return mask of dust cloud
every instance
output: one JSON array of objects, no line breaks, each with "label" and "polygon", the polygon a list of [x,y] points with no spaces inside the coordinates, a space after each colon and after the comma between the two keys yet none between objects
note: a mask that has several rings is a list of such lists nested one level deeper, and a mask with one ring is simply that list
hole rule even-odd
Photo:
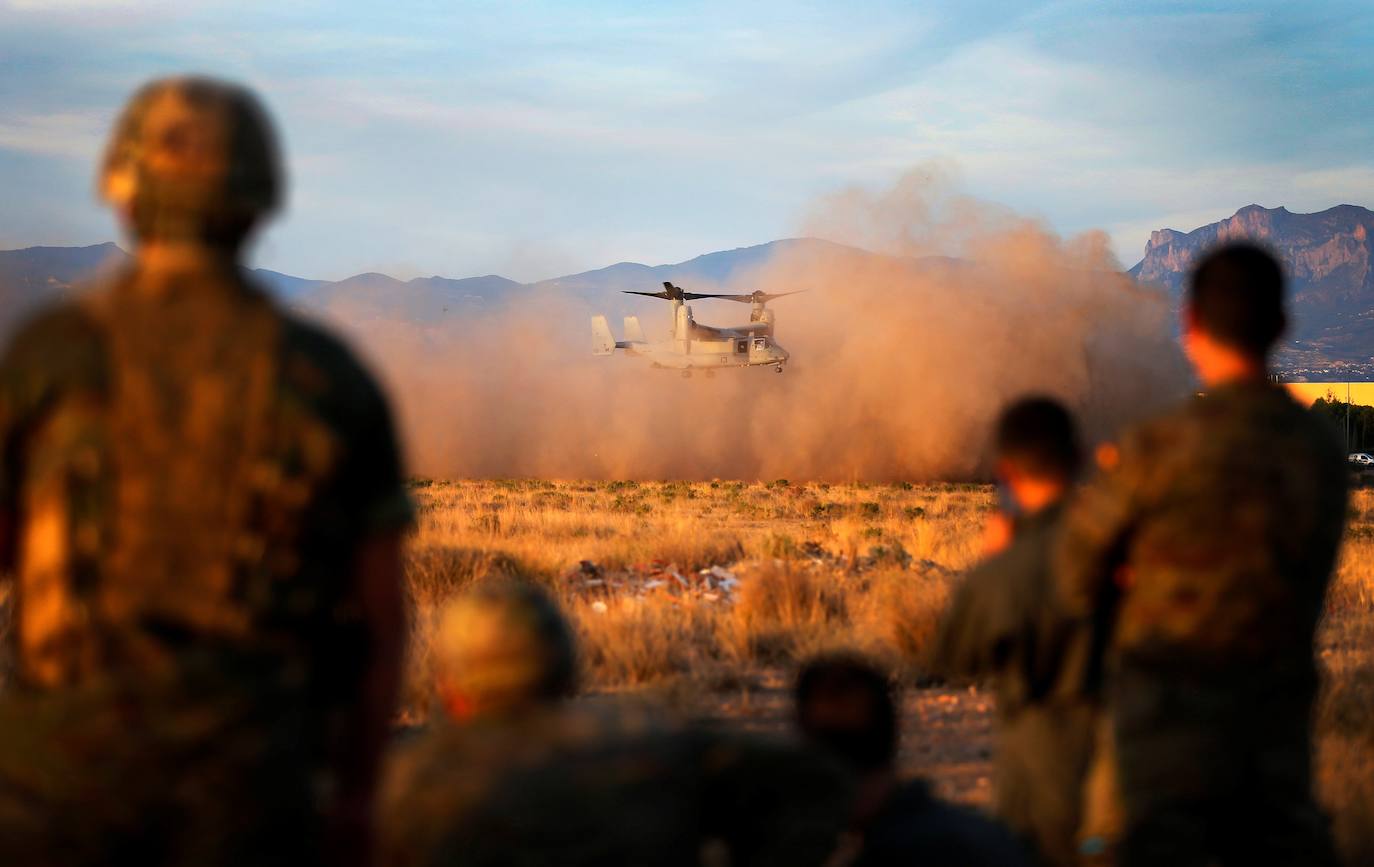
[{"label": "dust cloud", "polygon": [[[845,190],[819,200],[799,228],[839,244],[798,245],[731,283],[733,291],[809,289],[809,293],[775,301],[778,340],[793,357],[782,376],[766,368],[721,371],[714,379],[649,368],[642,359],[591,357],[588,314],[627,298],[608,294],[591,302],[553,289],[516,291],[503,306],[421,324],[340,309],[326,311],[350,331],[389,385],[414,472],[425,476],[671,479],[914,480],[972,478],[984,473],[989,425],[1006,402],[1029,392],[1055,394],[1077,411],[1092,439],[1099,440],[1187,391],[1168,300],[1123,276],[1102,232],[1061,239],[1037,221],[956,194],[937,174],[917,170],[886,191]],[[723,325],[748,321],[748,306],[719,301],[693,303],[698,322]],[[669,326],[669,304],[633,301],[651,340],[663,337]]]}]

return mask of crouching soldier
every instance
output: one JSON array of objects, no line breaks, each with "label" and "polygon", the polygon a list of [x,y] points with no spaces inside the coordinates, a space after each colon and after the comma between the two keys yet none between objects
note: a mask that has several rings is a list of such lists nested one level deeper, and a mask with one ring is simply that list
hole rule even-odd
[{"label": "crouching soldier", "polygon": [[851,653],[834,653],[810,659],[799,674],[794,691],[796,725],[802,736],[852,769],[858,780],[858,792],[843,852],[830,863],[860,867],[894,867],[916,863],[928,867],[1021,867],[1026,863],[1018,843],[1003,826],[972,809],[947,803],[938,798],[924,779],[900,780],[896,765],[900,727],[897,696],[890,678],[874,663]]},{"label": "crouching soldier", "polygon": [[382,790],[379,823],[385,864],[510,865],[699,864],[705,847],[723,847],[733,864],[824,864],[837,844],[849,806],[851,785],[840,767],[798,746],[676,725],[619,704],[565,701],[574,692],[576,667],[573,634],[552,599],[528,583],[487,583],[451,604],[442,616],[435,644],[436,689],[443,712],[427,731],[396,747]]}]

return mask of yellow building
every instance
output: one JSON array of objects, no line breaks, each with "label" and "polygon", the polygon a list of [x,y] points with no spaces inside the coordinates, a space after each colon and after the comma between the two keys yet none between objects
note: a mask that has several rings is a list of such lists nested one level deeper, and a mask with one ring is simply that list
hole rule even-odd
[{"label": "yellow building", "polygon": [[1374,382],[1306,382],[1302,383],[1286,383],[1287,387],[1297,400],[1309,405],[1321,398],[1334,399],[1340,402],[1346,402],[1362,406],[1374,406]]}]

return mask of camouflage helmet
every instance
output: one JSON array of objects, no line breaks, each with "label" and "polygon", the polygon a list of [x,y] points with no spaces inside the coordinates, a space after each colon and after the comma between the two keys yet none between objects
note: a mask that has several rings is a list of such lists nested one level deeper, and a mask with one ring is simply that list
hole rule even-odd
[{"label": "camouflage helmet", "polygon": [[139,240],[196,240],[222,245],[240,244],[261,218],[278,209],[282,195],[282,173],[274,128],[257,98],[244,87],[207,78],[189,77],[156,80],[144,86],[129,102],[117,122],[103,161],[99,182],[100,196],[125,217]]},{"label": "camouflage helmet", "polygon": [[530,583],[500,580],[482,584],[448,604],[441,612],[434,647],[434,666],[440,689],[456,712],[470,714],[501,713],[557,700],[574,690],[576,674],[575,648],[570,628],[555,602],[542,589]]}]

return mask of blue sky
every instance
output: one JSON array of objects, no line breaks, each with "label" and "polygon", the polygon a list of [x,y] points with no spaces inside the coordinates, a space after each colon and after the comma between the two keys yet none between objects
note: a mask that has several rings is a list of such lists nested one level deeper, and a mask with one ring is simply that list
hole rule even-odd
[{"label": "blue sky", "polygon": [[1152,228],[1192,229],[1251,202],[1311,211],[1344,202],[1374,206],[1374,10],[1366,3],[1059,2],[1019,4],[983,0],[943,3],[849,2],[252,2],[248,0],[0,0],[0,247],[93,243],[117,238],[113,222],[92,196],[92,170],[114,113],[131,90],[151,76],[193,70],[239,79],[259,88],[282,126],[293,181],[288,211],[259,243],[257,263],[303,276],[336,278],[371,269],[403,276],[498,273],[528,281],[627,260],[656,264],[795,234],[816,197],[848,184],[884,186],[915,165],[938,163],[968,192],[1042,218],[1061,233],[1106,229],[1124,266],[1135,263]]}]

